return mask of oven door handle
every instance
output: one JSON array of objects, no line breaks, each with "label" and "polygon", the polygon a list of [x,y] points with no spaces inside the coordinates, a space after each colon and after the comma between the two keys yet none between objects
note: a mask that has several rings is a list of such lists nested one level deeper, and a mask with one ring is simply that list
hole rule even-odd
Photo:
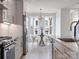
[{"label": "oven door handle", "polygon": [[7,51],[9,51],[9,48],[4,49]]},{"label": "oven door handle", "polygon": [[12,48],[16,46],[14,44],[4,49],[6,51],[8,51]]}]

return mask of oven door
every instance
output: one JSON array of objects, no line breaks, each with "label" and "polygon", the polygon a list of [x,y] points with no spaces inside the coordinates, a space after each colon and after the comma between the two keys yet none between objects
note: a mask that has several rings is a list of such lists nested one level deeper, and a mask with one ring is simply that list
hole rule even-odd
[{"label": "oven door", "polygon": [[6,48],[4,48],[4,59],[15,59],[15,45],[13,45],[15,44],[11,45]]},{"label": "oven door", "polygon": [[0,59],[2,58],[1,55],[1,45],[0,48]]}]

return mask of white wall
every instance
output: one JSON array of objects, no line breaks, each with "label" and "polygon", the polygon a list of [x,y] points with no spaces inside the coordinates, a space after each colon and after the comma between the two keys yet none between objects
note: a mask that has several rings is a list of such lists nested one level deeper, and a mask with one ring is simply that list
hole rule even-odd
[{"label": "white wall", "polygon": [[73,29],[71,32],[70,30],[70,26],[71,22],[76,21],[79,19],[78,14],[79,16],[78,11],[79,13],[79,4],[76,4],[68,8],[61,8],[61,37],[73,37],[74,33],[73,34],[74,30],[73,27],[75,26],[73,25],[72,29]]},{"label": "white wall", "polygon": [[70,8],[62,8],[61,11],[61,37],[72,37],[70,29],[71,20],[70,17]]},{"label": "white wall", "polygon": [[57,38],[61,37],[61,9],[58,9],[56,13],[56,36]]}]

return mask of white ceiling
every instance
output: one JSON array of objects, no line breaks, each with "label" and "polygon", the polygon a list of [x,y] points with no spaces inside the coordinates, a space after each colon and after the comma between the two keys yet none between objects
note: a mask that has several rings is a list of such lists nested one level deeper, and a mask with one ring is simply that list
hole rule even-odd
[{"label": "white ceiling", "polygon": [[79,0],[26,0],[24,1],[25,5],[25,10],[28,12],[40,12],[40,8],[44,9],[43,10],[43,12],[47,12],[48,13],[54,11],[55,11],[60,8],[64,8],[73,6],[77,4],[78,4]]}]

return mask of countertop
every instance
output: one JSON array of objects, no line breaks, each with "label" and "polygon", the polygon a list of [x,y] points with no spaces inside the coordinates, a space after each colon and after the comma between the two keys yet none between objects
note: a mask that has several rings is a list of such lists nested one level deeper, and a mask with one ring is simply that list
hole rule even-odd
[{"label": "countertop", "polygon": [[15,40],[15,41],[19,38],[15,37],[10,38],[12,37],[8,38],[4,38],[6,37],[2,38],[0,36],[0,44],[2,44],[4,40]]},{"label": "countertop", "polygon": [[77,53],[79,53],[79,48],[77,44],[75,43],[77,42],[65,42],[58,39],[53,39],[56,41],[68,48]]}]

